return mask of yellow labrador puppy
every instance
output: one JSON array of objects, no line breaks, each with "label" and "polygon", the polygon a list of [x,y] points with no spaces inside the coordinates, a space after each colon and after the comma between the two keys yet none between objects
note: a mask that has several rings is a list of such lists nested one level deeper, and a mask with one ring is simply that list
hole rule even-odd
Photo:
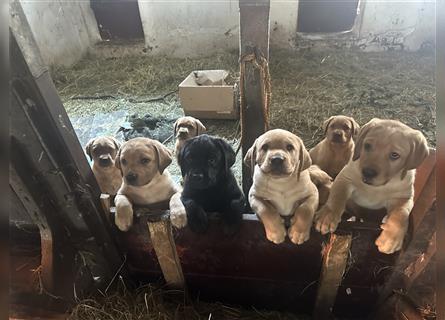
[{"label": "yellow labrador puppy", "polygon": [[[258,216],[264,225],[267,239],[277,244],[282,243],[287,235],[294,244],[301,244],[309,239],[313,217],[318,205],[318,192],[316,186],[312,183],[308,169],[311,164],[311,159],[301,139],[290,132],[278,128],[267,132],[257,138],[254,144],[247,152],[244,161],[253,171],[253,184],[250,190],[248,198],[251,207]],[[290,226],[287,231],[283,217],[292,217]]]},{"label": "yellow labrador puppy", "polygon": [[331,177],[335,178],[345,165],[348,163],[352,156],[354,148],[354,143],[353,138],[358,132],[359,126],[353,118],[345,116],[339,115],[337,116],[332,116],[323,123],[323,129],[325,134],[325,138],[313,148],[309,151],[312,161],[312,163],[317,165]]},{"label": "yellow labrador puppy", "polygon": [[370,209],[378,209],[385,208],[388,212],[381,225],[382,231],[375,242],[380,252],[390,254],[401,249],[408,226],[410,212],[413,206],[415,168],[419,166],[428,155],[427,141],[420,131],[415,130],[398,121],[390,120],[373,119],[361,129],[352,159],[337,176],[333,183],[328,201],[317,214],[316,221],[316,229],[323,234],[334,232],[349,201],[351,206],[356,205]]},{"label": "yellow labrador puppy", "polygon": [[174,126],[174,133],[176,138],[175,149],[175,155],[177,156],[185,141],[193,137],[200,135],[206,131],[206,127],[202,124],[200,120],[190,116],[180,117],[175,123]]},{"label": "yellow labrador puppy", "polygon": [[[166,168],[172,161],[172,156],[170,150],[157,141],[146,138],[135,138],[128,141],[121,146],[115,161],[116,167],[122,172],[123,178],[122,184],[116,195],[115,202],[116,207],[115,224],[122,231],[127,231],[133,223],[133,211],[132,204],[148,206],[150,205],[163,206],[167,209],[169,205],[171,210],[183,210],[181,214],[185,214],[185,210],[181,204],[176,202],[180,200],[180,189],[171,178]],[[179,214],[174,212],[175,215]]]},{"label": "yellow labrador puppy", "polygon": [[120,148],[120,143],[114,138],[110,136],[101,136],[90,140],[85,147],[86,154],[88,155],[93,162],[92,170],[98,183],[102,193],[106,193],[110,195],[115,196],[122,183],[122,178],[121,171],[115,167],[115,158],[119,148]]}]

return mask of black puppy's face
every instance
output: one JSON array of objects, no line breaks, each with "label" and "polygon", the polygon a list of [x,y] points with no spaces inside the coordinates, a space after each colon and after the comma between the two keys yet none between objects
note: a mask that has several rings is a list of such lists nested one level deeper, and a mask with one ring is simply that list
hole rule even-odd
[{"label": "black puppy's face", "polygon": [[200,190],[208,188],[218,183],[218,180],[230,172],[230,168],[233,164],[235,160],[235,154],[230,145],[222,139],[211,137],[207,135],[202,135],[186,141],[179,155],[178,160],[185,183],[191,188]]}]

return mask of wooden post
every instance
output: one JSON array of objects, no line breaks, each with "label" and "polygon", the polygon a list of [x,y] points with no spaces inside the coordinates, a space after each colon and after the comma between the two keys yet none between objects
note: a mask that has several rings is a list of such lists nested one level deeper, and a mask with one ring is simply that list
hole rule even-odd
[{"label": "wooden post", "polygon": [[[266,98],[264,95],[268,88],[268,83],[265,83],[261,71],[258,67],[257,63],[262,59],[269,60],[269,18],[270,0],[239,0],[240,12],[240,64],[241,74],[240,87],[241,103],[240,107],[241,113],[242,146],[242,154],[243,158],[258,136],[265,132],[268,127],[268,119],[264,113]],[[242,170],[243,188],[245,194],[247,195],[252,183],[251,173],[250,169],[243,164]],[[243,59],[253,55],[253,60],[247,61]]]},{"label": "wooden post", "polygon": [[105,214],[105,217],[108,222],[113,223],[111,219],[110,211],[111,207],[111,198],[109,194],[102,193],[100,196],[100,201]]},{"label": "wooden post", "polygon": [[168,211],[164,211],[160,214],[150,214],[148,220],[149,236],[155,251],[165,280],[168,286],[174,288],[183,289],[185,285],[181,264],[176,250],[176,246],[173,237],[171,224]]},{"label": "wooden post", "polygon": [[329,243],[324,250],[323,255],[322,268],[321,272],[313,317],[316,319],[328,319],[332,317],[332,310],[336,299],[338,288],[340,285],[345,271],[352,239],[352,235],[343,235],[331,234]]}]

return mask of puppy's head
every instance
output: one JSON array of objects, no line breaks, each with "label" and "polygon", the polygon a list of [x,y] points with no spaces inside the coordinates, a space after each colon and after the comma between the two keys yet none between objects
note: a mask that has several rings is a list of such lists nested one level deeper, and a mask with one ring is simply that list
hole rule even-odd
[{"label": "puppy's head", "polygon": [[230,145],[222,139],[209,136],[204,134],[193,138],[186,141],[178,156],[178,162],[180,166],[182,175],[185,181],[191,188],[198,189],[205,189],[217,184],[224,177],[230,174],[230,167],[235,163],[235,153]]},{"label": "puppy's head", "polygon": [[172,156],[170,150],[168,149],[158,141],[146,138],[139,137],[130,140],[124,143],[119,150],[118,154],[115,161],[116,166],[120,169],[127,184],[135,186],[140,186],[145,185],[151,182],[151,180],[159,174],[162,174],[165,169],[172,161]]},{"label": "puppy's head", "polygon": [[90,140],[85,147],[86,153],[94,163],[94,164],[104,168],[110,167],[114,166],[115,157],[120,147],[120,143],[114,138],[110,136],[101,136]]},{"label": "puppy's head", "polygon": [[375,118],[362,127],[358,137],[353,156],[353,161],[359,160],[359,169],[360,167],[363,182],[372,185],[377,186],[386,184],[390,179],[398,175],[403,179],[406,175],[407,171],[415,168],[420,165],[427,156],[429,151],[426,139],[420,131],[415,130],[396,120],[383,120]]},{"label": "puppy's head", "polygon": [[340,115],[336,116],[332,116],[323,123],[323,128],[326,138],[331,142],[340,144],[349,142],[358,132],[359,128],[360,128],[358,124],[353,118],[345,116]]},{"label": "puppy's head", "polygon": [[288,131],[280,129],[275,129],[267,132],[257,138],[253,146],[247,152],[244,159],[245,164],[253,169],[257,164],[263,173],[275,176],[288,176],[297,171],[298,179],[301,171],[306,170],[312,163],[308,152],[305,147],[303,142],[300,138]]},{"label": "puppy's head", "polygon": [[201,121],[193,117],[186,116],[180,118],[175,122],[174,127],[174,134],[177,139],[186,140],[193,137],[197,136],[205,132],[206,128],[201,122]]}]

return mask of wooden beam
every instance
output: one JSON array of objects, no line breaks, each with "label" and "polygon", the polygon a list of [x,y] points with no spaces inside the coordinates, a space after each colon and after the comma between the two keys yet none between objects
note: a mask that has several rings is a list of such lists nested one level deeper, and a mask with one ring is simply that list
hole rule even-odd
[{"label": "wooden beam", "polygon": [[[268,72],[268,65],[266,70],[260,70],[258,63],[265,59],[266,63],[269,59],[269,22],[270,0],[239,0],[240,14],[240,67],[241,71],[240,88],[241,102],[240,106],[241,116],[242,146],[242,154],[243,158],[258,136],[265,132],[268,127],[268,117],[264,114],[266,99],[265,93],[270,90],[269,83],[264,82],[264,72]],[[251,170],[243,164],[242,170],[243,188],[245,194],[247,195],[252,183]],[[247,57],[251,57],[249,61],[245,61]]]},{"label": "wooden beam", "polygon": [[352,240],[352,235],[343,235],[331,234],[329,242],[324,249],[323,256],[322,267],[317,294],[314,311],[313,315],[314,319],[328,319],[332,317],[332,312],[337,295],[338,288],[341,283],[346,268]]}]

